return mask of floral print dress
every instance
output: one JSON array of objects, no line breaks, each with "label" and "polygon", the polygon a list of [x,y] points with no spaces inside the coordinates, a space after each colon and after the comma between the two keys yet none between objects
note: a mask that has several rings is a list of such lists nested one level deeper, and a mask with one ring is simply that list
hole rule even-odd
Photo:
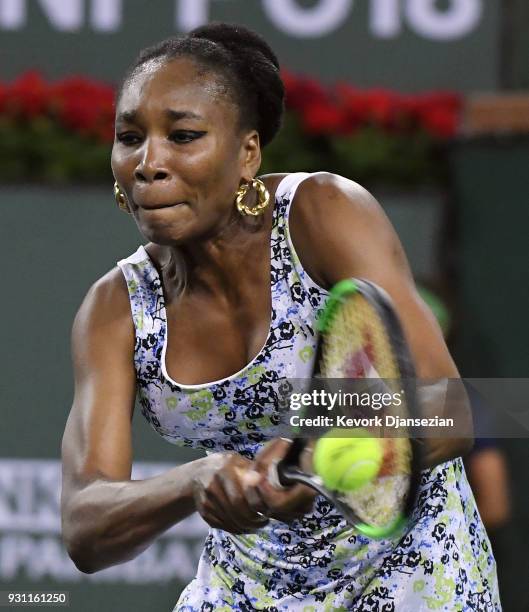
[{"label": "floral print dress", "polygon": [[[495,561],[460,459],[423,471],[421,488],[413,519],[406,533],[394,539],[372,541],[355,532],[326,500],[318,496],[312,511],[290,525],[274,520],[255,534],[235,535],[210,527],[195,579],[183,591],[173,611],[300,611],[417,612],[422,610],[465,611],[500,611]],[[252,459],[265,442],[277,436],[280,430],[277,390],[283,379],[310,377],[316,348],[315,316],[328,293],[312,281],[302,267],[290,238],[288,223],[290,206],[299,183],[310,175],[297,172],[284,178],[276,191],[271,238],[271,282],[272,310],[269,334],[259,354],[241,370],[225,379],[198,385],[180,384],[169,377],[165,364],[167,324],[161,278],[143,246],[127,258],[118,262],[127,282],[136,337],[134,356],[139,400],[143,416],[166,441],[212,452],[234,451]]]}]

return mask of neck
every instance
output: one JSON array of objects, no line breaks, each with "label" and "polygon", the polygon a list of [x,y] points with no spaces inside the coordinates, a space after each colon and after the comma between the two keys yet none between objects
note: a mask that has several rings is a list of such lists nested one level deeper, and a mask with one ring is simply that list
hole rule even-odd
[{"label": "neck", "polygon": [[162,268],[167,269],[166,277],[175,284],[182,286],[182,279],[184,279],[185,290],[189,292],[206,292],[212,295],[237,296],[239,286],[245,284],[246,279],[253,278],[262,267],[263,256],[268,261],[269,242],[272,220],[272,210],[270,209],[261,217],[254,219],[243,218],[237,213],[223,228],[212,236],[177,247],[168,247],[170,256]]}]

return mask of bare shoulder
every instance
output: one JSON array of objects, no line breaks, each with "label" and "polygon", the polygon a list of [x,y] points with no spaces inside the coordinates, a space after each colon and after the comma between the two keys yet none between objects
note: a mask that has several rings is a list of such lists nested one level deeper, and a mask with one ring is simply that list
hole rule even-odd
[{"label": "bare shoulder", "polygon": [[128,291],[126,281],[120,268],[115,266],[92,284],[87,294],[92,300],[96,300],[101,308],[106,306],[119,309],[125,306],[129,307]]},{"label": "bare shoulder", "polygon": [[373,195],[359,183],[336,174],[321,172],[313,175],[301,183],[294,199],[295,204],[292,209],[291,228],[296,231],[331,239],[334,235],[338,239],[345,232],[360,244],[373,238],[373,232],[382,240],[395,236],[394,231],[382,207]]},{"label": "bare shoulder", "polygon": [[120,268],[115,266],[91,285],[76,315],[73,327],[73,334],[82,334],[99,327],[110,330],[127,329],[132,333],[133,327],[127,284]]},{"label": "bare shoulder", "polygon": [[[356,182],[335,174],[323,172],[312,175],[301,183],[296,193],[289,219],[289,224],[292,240],[304,267],[312,278],[320,285],[327,288],[332,284],[327,271],[333,260],[342,259],[346,256],[351,260],[360,261],[368,252],[372,252],[370,245],[375,243],[388,245],[394,243],[396,239],[395,233],[382,208],[369,191]],[[399,248],[397,240],[394,248]]]},{"label": "bare shoulder", "polygon": [[272,198],[275,197],[275,193],[280,182],[283,179],[289,175],[289,173],[272,173],[270,174],[262,175],[260,178],[265,184]]},{"label": "bare shoulder", "polygon": [[310,176],[300,184],[295,197],[297,218],[309,220],[315,215],[327,219],[339,216],[341,212],[353,213],[357,216],[368,215],[375,215],[381,212],[381,207],[370,192],[358,183],[339,175],[328,172],[320,172]]}]

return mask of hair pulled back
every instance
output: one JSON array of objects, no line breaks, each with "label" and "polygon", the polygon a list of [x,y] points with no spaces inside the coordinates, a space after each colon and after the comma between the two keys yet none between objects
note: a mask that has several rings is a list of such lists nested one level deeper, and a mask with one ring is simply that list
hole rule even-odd
[{"label": "hair pulled back", "polygon": [[263,38],[255,32],[241,25],[222,23],[211,23],[195,29],[183,36],[172,37],[143,50],[127,73],[124,84],[148,62],[157,59],[168,61],[180,57],[188,57],[194,60],[201,66],[218,74],[225,83],[239,110],[239,123],[242,128],[256,129],[259,134],[261,146],[268,144],[276,134],[280,127],[284,106],[284,88],[279,71],[279,63],[275,54]]}]

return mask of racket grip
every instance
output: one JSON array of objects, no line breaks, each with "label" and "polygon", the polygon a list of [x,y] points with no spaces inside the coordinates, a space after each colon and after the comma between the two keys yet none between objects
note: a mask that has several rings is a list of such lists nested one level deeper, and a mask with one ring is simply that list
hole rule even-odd
[{"label": "racket grip", "polygon": [[268,479],[270,483],[276,488],[283,489],[293,485],[296,481],[289,478],[288,474],[298,468],[298,462],[301,454],[306,444],[306,440],[299,438],[295,438],[292,442],[285,456],[281,460],[271,463],[269,468]]},{"label": "racket grip", "polygon": [[270,463],[268,474],[268,480],[271,485],[275,488],[280,489],[285,489],[288,485],[282,473],[283,471],[280,465],[283,462],[277,461]]}]

